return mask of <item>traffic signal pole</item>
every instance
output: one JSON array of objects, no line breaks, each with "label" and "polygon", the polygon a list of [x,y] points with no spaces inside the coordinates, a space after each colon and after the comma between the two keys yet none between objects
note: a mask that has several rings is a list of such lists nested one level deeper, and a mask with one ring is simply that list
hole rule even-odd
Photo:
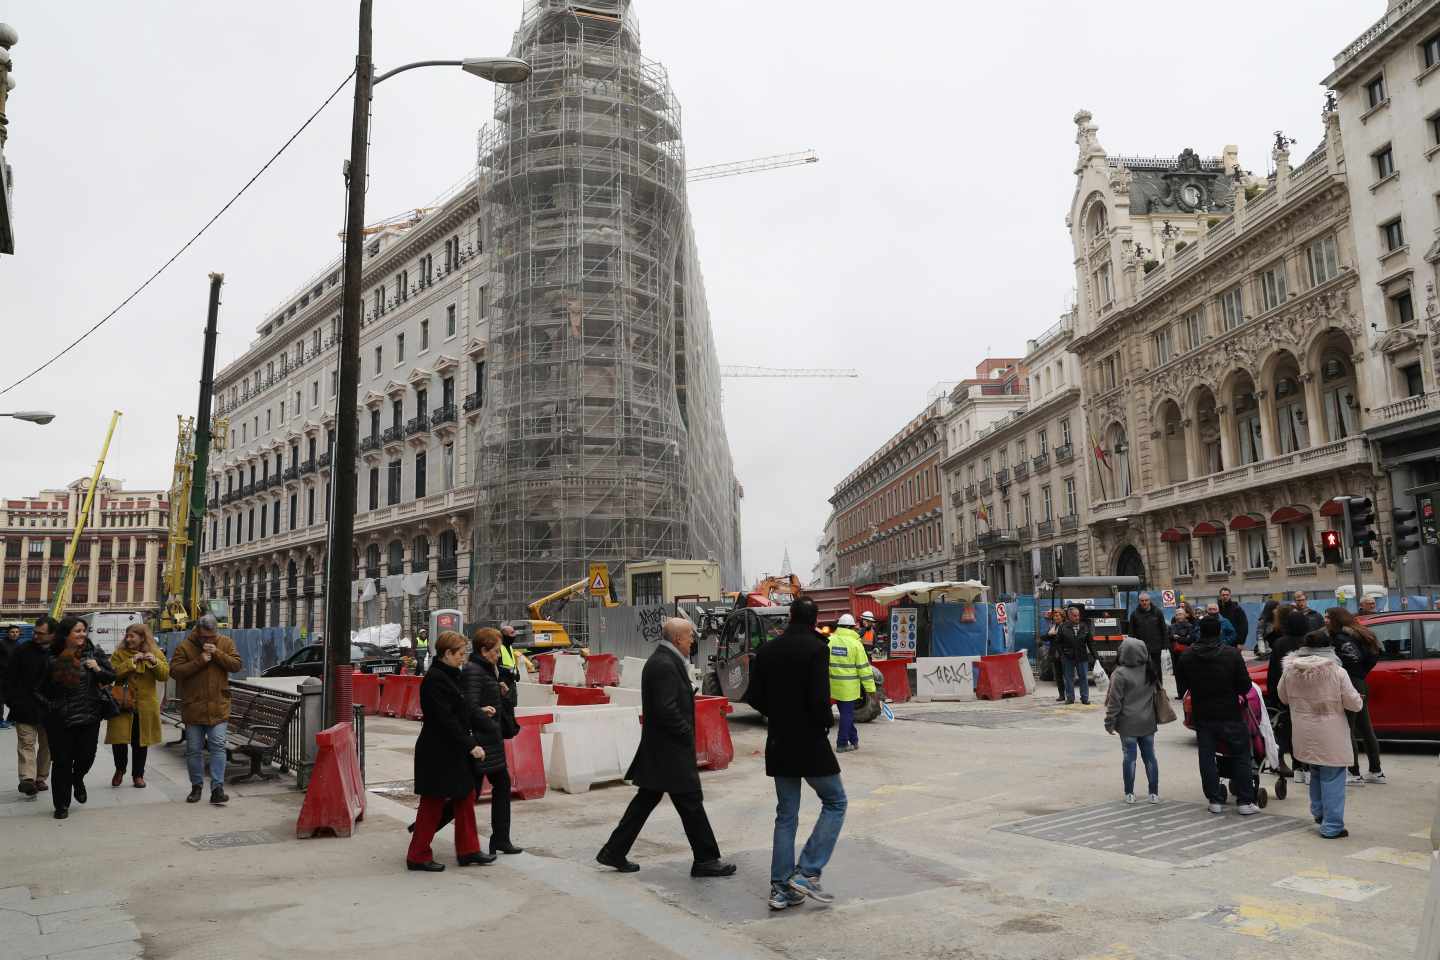
[{"label": "traffic signal pole", "polygon": [[1352,520],[1350,505],[1352,498],[1348,496],[1334,498],[1341,502],[1343,513],[1344,527],[1350,547],[1355,603],[1358,611],[1362,594],[1360,562],[1361,546],[1356,542]]}]

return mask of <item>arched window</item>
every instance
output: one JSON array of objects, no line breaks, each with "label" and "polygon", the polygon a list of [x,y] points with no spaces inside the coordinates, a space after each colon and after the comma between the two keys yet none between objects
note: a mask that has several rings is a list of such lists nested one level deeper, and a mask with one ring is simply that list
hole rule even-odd
[{"label": "arched window", "polygon": [[366,562],[365,564],[367,577],[376,577],[381,575],[381,559],[380,548],[378,544],[372,543],[366,548]]},{"label": "arched window", "polygon": [[443,580],[456,580],[458,561],[457,557],[458,545],[458,538],[453,530],[445,530],[439,538],[439,577]]},{"label": "arched window", "polygon": [[1103,239],[1108,231],[1108,213],[1103,202],[1097,202],[1092,205],[1087,222],[1088,235],[1092,245]]},{"label": "arched window", "polygon": [[403,544],[398,540],[393,540],[388,547],[387,575],[403,575],[404,549]]},{"label": "arched window", "polygon": [[1334,442],[1355,435],[1358,430],[1357,401],[1355,393],[1355,376],[1353,366],[1348,356],[1341,354],[1339,350],[1329,349],[1322,354],[1320,368],[1322,402],[1327,440]]},{"label": "arched window", "polygon": [[412,570],[419,571],[428,570],[430,550],[430,543],[428,537],[421,535],[416,537],[412,545]]},{"label": "arched window", "polygon": [[1243,465],[1257,462],[1264,458],[1260,409],[1253,380],[1248,373],[1241,371],[1234,379],[1230,394],[1236,432],[1238,464]]},{"label": "arched window", "polygon": [[1214,393],[1207,387],[1202,387],[1196,392],[1193,404],[1193,413],[1194,427],[1198,432],[1200,455],[1200,462],[1197,466],[1197,476],[1221,471],[1226,468],[1223,460],[1219,418]]},{"label": "arched window", "polygon": [[1130,451],[1126,432],[1122,424],[1114,423],[1107,431],[1109,470],[1103,463],[1100,470],[1107,475],[1103,477],[1104,484],[1114,497],[1129,497],[1133,488],[1128,457]]},{"label": "arched window", "polygon": [[1272,378],[1276,409],[1276,428],[1280,454],[1286,454],[1307,448],[1310,444],[1308,421],[1304,390],[1301,382],[1299,365],[1293,355],[1285,352],[1277,361]]},{"label": "arched window", "polygon": [[1187,440],[1181,412],[1178,405],[1172,400],[1167,400],[1162,405],[1157,419],[1160,427],[1166,463],[1168,482],[1176,483],[1188,480]]}]

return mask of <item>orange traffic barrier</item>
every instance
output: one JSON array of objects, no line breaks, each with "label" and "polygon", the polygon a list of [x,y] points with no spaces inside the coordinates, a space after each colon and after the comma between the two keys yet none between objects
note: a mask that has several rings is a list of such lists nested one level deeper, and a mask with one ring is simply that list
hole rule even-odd
[{"label": "orange traffic barrier", "polygon": [[908,670],[911,661],[907,659],[887,659],[872,661],[872,666],[880,672],[884,681],[885,695],[888,700],[899,703],[908,702],[911,698]]},{"label": "orange traffic barrier", "polygon": [[733,760],[735,751],[728,724],[727,715],[733,712],[733,707],[727,698],[711,696],[696,696],[695,701],[695,732],[697,765],[701,768],[720,770],[727,768]]},{"label": "orange traffic barrier", "polygon": [[618,686],[620,681],[619,661],[617,656],[612,654],[590,654],[585,661],[585,682],[588,687]]},{"label": "orange traffic barrier", "polygon": [[1019,662],[1024,653],[1018,653],[981,657],[979,661],[980,671],[976,684],[976,694],[979,699],[994,700],[1025,695],[1025,685]]},{"label": "orange traffic barrier", "polygon": [[[511,796],[527,800],[542,799],[547,793],[547,781],[542,749],[541,728],[553,721],[553,715],[548,713],[516,717],[521,731],[514,737],[505,741],[506,762],[511,781]],[[491,785],[487,777],[481,797],[488,797],[491,792]]]},{"label": "orange traffic barrier", "polygon": [[536,665],[538,672],[538,682],[543,685],[553,683],[555,668],[555,655],[552,653],[538,654],[530,659]]},{"label": "orange traffic barrier", "polygon": [[297,838],[312,837],[325,830],[339,837],[348,837],[353,834],[355,824],[363,819],[365,811],[365,788],[360,768],[355,732],[351,723],[342,723],[316,734],[317,756],[296,827]]},{"label": "orange traffic barrier", "polygon": [[367,716],[373,716],[380,712],[382,677],[372,674],[355,673],[352,680],[352,695],[354,704],[361,707]]},{"label": "orange traffic barrier", "polygon": [[555,685],[554,690],[557,696],[556,706],[602,705],[611,703],[603,689],[589,687],[577,687],[561,685]]}]

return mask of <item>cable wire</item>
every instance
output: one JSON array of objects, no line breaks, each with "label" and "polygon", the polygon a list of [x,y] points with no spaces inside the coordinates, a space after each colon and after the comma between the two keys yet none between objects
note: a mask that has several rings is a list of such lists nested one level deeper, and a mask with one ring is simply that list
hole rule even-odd
[{"label": "cable wire", "polygon": [[0,391],[1,397],[36,376],[52,365],[85,340],[121,311],[159,277],[225,214],[287,150],[347,85],[354,74],[353,68],[337,87],[250,179],[177,251],[117,306],[73,341],[44,363],[20,379]]}]

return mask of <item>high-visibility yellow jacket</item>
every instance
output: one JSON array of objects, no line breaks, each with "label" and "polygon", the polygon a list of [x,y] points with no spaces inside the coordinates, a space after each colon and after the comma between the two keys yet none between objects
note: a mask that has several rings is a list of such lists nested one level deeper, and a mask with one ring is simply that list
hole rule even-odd
[{"label": "high-visibility yellow jacket", "polygon": [[499,665],[514,672],[516,664],[514,653],[511,648],[502,642],[500,645],[500,656]]},{"label": "high-visibility yellow jacket", "polygon": [[852,628],[838,627],[829,637],[827,643],[830,653],[829,669],[831,696],[834,700],[842,702],[860,700],[862,687],[870,695],[876,692],[872,669],[858,634]]}]

